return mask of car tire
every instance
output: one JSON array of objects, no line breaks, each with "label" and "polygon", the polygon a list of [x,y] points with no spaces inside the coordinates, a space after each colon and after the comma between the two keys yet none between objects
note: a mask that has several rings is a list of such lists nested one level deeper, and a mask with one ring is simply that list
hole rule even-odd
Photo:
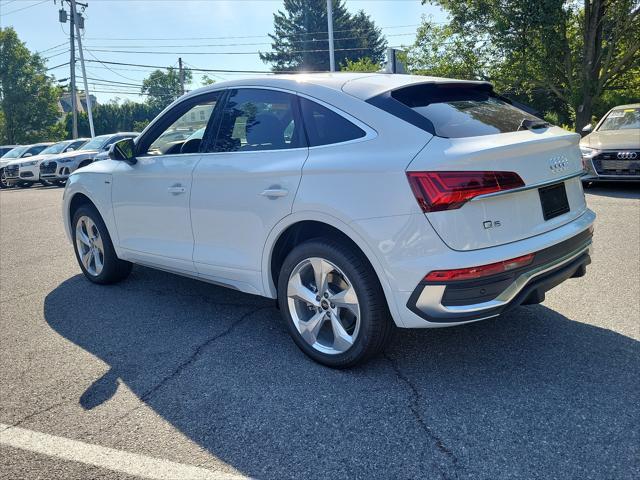
[{"label": "car tire", "polygon": [[382,351],[389,341],[395,326],[390,316],[382,287],[374,270],[364,255],[354,247],[329,239],[312,239],[297,246],[285,258],[278,277],[278,303],[290,333],[297,346],[312,359],[330,368],[349,368],[365,361]]},{"label": "car tire", "polygon": [[72,220],[72,235],[75,255],[79,265],[87,279],[94,283],[101,284],[113,284],[125,279],[130,273],[133,265],[129,262],[120,260],[117,256],[106,226],[96,208],[91,205],[81,205],[75,213]]}]

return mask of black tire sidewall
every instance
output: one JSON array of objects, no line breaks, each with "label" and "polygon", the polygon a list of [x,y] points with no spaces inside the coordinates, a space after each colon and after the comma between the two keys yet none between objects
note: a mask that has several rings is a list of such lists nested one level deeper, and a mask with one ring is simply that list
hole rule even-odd
[{"label": "black tire sidewall", "polygon": [[[361,362],[370,356],[371,352],[372,333],[372,315],[380,315],[380,309],[386,310],[386,300],[373,270],[366,259],[356,254],[350,248],[334,242],[322,240],[310,240],[298,246],[292,250],[283,263],[278,279],[278,300],[279,306],[293,340],[302,351],[318,362],[333,368],[347,368]],[[323,258],[334,264],[345,273],[356,292],[360,308],[360,327],[358,335],[352,347],[344,353],[338,354],[327,354],[317,351],[302,338],[295,326],[289,310],[287,294],[288,280],[294,268],[301,262],[309,257],[318,257]],[[355,259],[359,260],[358,265],[354,264]],[[372,295],[377,301],[371,302]]]},{"label": "black tire sidewall", "polygon": [[[71,229],[74,252],[79,265],[86,278],[95,283],[100,284],[105,284],[112,283],[117,275],[119,260],[115,252],[109,233],[105,224],[96,208],[90,205],[82,205],[75,211],[72,221]],[[78,250],[76,240],[76,228],[78,221],[83,216],[87,216],[93,221],[100,234],[103,243],[104,251],[103,268],[99,275],[91,275],[85,268],[81,260]]]}]

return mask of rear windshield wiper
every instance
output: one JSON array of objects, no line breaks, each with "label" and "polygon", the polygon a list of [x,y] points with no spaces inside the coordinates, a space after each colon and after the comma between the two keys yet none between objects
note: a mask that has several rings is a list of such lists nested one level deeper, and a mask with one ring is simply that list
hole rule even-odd
[{"label": "rear windshield wiper", "polygon": [[530,130],[549,127],[550,125],[549,123],[543,120],[533,120],[524,118],[521,122],[518,128],[518,131],[525,130]]}]

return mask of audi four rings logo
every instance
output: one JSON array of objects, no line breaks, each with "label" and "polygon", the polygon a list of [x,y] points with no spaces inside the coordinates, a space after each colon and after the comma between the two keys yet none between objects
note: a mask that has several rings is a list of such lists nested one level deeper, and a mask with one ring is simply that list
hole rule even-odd
[{"label": "audi four rings logo", "polygon": [[549,160],[549,166],[550,170],[554,173],[558,173],[567,170],[569,165],[569,162],[567,158],[563,156],[554,157]]},{"label": "audi four rings logo", "polygon": [[617,154],[617,158],[619,159],[632,160],[637,158],[638,156],[637,152],[628,151],[624,151],[622,152],[618,152]]}]

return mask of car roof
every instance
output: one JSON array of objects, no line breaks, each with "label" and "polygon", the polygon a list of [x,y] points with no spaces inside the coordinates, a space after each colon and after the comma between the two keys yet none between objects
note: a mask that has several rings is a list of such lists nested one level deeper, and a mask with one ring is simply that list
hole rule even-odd
[{"label": "car roof", "polygon": [[365,100],[386,92],[410,85],[425,83],[467,83],[471,85],[491,85],[487,82],[450,79],[448,78],[398,74],[378,73],[330,72],[324,73],[302,73],[278,74],[220,82],[215,84],[192,91],[187,96],[197,95],[211,91],[238,86],[261,86],[288,89],[305,93],[311,93],[313,86],[319,86],[347,93],[358,98]]},{"label": "car roof", "polygon": [[626,109],[633,108],[640,108],[640,103],[635,103],[637,104],[632,104],[616,106],[611,109],[612,110]]}]

